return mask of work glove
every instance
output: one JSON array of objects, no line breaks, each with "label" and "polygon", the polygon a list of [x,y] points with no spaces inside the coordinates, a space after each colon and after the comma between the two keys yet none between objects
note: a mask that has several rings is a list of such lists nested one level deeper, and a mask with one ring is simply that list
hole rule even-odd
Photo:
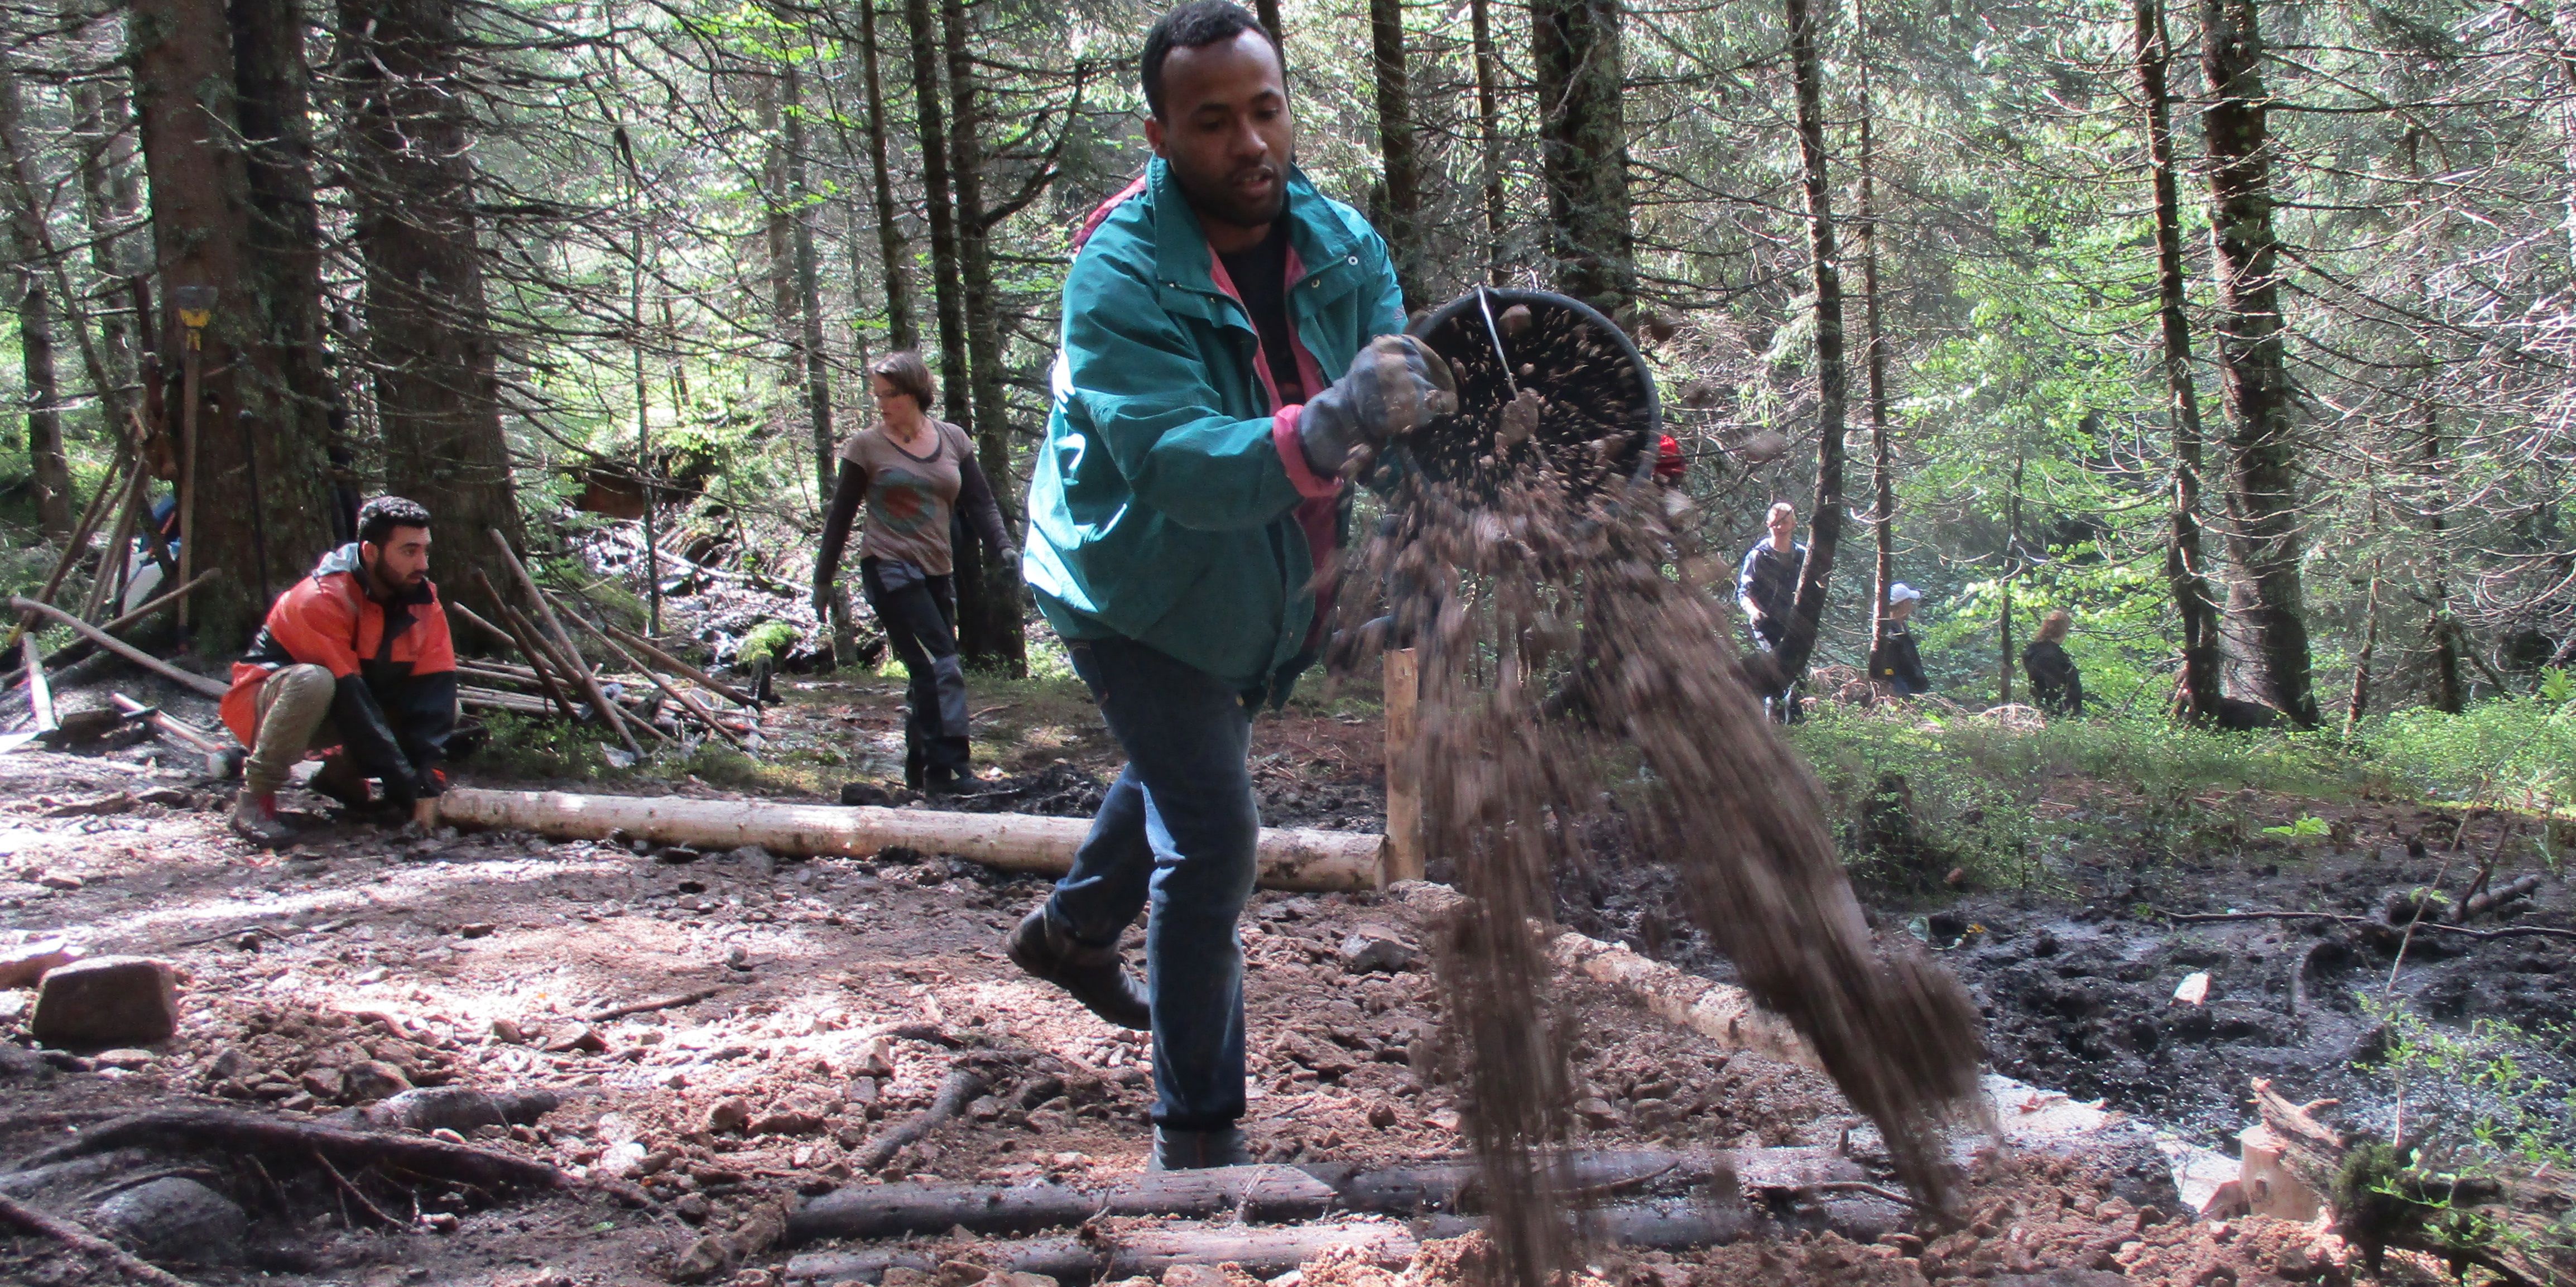
[{"label": "work glove", "polygon": [[1457,391],[1447,363],[1419,340],[1406,334],[1377,336],[1356,356],[1343,377],[1307,402],[1296,425],[1307,466],[1319,475],[1337,475],[1354,448],[1364,444],[1375,447],[1458,410]]},{"label": "work glove", "polygon": [[1022,550],[1017,545],[1005,544],[994,553],[991,567],[996,570],[1006,570],[1015,576],[1019,574],[1023,556]]}]

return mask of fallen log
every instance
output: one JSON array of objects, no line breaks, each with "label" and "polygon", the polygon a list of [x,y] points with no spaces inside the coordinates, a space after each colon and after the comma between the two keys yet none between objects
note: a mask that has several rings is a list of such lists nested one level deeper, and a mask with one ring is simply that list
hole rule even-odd
[{"label": "fallen log", "polygon": [[[1043,1274],[1074,1285],[1158,1273],[1173,1266],[1234,1264],[1258,1278],[1276,1277],[1336,1248],[1357,1248],[1367,1262],[1395,1269],[1414,1259],[1424,1241],[1462,1236],[1484,1227],[1480,1217],[1437,1215],[1402,1224],[1383,1218],[1268,1226],[1225,1224],[1123,1228],[1109,1222],[1086,1227],[1082,1235],[987,1243],[978,1248],[997,1265],[1017,1272]],[[1694,1197],[1617,1205],[1573,1213],[1570,1221],[1592,1241],[1640,1249],[1673,1250],[1724,1244],[1791,1230],[1830,1231],[1854,1242],[1871,1243],[1902,1225],[1902,1206],[1875,1198],[1823,1198],[1779,1214],[1739,1202],[1713,1202]],[[809,1252],[792,1257],[785,1273],[789,1282],[880,1282],[888,1268],[934,1270],[936,1257],[922,1247],[884,1246],[855,1250]]]},{"label": "fallen log", "polygon": [[[459,787],[438,798],[438,820],[458,826],[534,831],[557,839],[605,839],[617,833],[655,843],[717,849],[757,845],[779,854],[870,856],[892,847],[953,856],[1007,870],[1055,875],[1065,872],[1092,825],[1088,819],[743,801],[490,790]],[[1259,883],[1270,889],[1348,892],[1383,885],[1385,838],[1372,834],[1264,828],[1258,843]]]},{"label": "fallen log", "polygon": [[[1389,1268],[1400,1268],[1417,1254],[1420,1244],[1404,1226],[1379,1220],[1288,1226],[1222,1226],[1095,1231],[1089,1238],[1061,1237],[998,1243],[979,1248],[993,1263],[1015,1272],[1041,1274],[1074,1284],[1158,1274],[1174,1265],[1236,1264],[1259,1279],[1278,1276],[1336,1248],[1359,1248],[1368,1262]],[[935,1269],[934,1257],[920,1249],[900,1248],[796,1255],[786,1269],[789,1281],[881,1281],[888,1268]]]},{"label": "fallen log", "polygon": [[[1006,1187],[910,1182],[850,1186],[813,1198],[789,1216],[787,1236],[791,1245],[826,1238],[862,1240],[937,1234],[958,1226],[977,1234],[1015,1235],[1083,1224],[1096,1216],[1208,1218],[1231,1214],[1254,1224],[1312,1220],[1334,1210],[1403,1217],[1482,1212],[1481,1171],[1471,1158],[1389,1167],[1365,1167],[1352,1164],[1258,1165],[1140,1174],[1106,1190],[1090,1191],[1046,1183]],[[1564,1158],[1565,1190],[1595,1202],[1648,1189],[1669,1194],[1696,1191],[1706,1186],[1767,1194],[1859,1191],[1865,1173],[1858,1164],[1823,1147],[1680,1152],[1656,1150],[1586,1152]]]},{"label": "fallen log", "polygon": [[2335,1232],[2359,1250],[2375,1273],[2389,1247],[2419,1251],[2441,1258],[2460,1276],[2471,1265],[2487,1268],[2509,1283],[2531,1285],[2576,1283],[2576,1246],[2571,1246],[2563,1225],[2576,1208],[2576,1185],[2546,1172],[2473,1174],[2418,1167],[2413,1149],[2335,1130],[2314,1115],[2334,1100],[2297,1105],[2274,1091],[2268,1078],[2252,1081],[2255,1103],[2275,1153],[2271,1161],[2323,1199],[2335,1218]]}]

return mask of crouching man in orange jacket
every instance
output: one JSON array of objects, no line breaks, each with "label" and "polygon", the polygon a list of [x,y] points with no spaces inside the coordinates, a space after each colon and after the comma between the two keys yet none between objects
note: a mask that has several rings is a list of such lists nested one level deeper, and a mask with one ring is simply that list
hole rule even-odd
[{"label": "crouching man in orange jacket", "polygon": [[380,781],[386,802],[411,810],[445,791],[444,763],[457,715],[457,680],[452,639],[428,570],[431,515],[418,502],[390,496],[370,500],[357,514],[357,541],[334,550],[274,604],[244,657],[236,665],[220,710],[227,726],[251,752],[229,825],[244,838],[272,847],[294,837],[277,813],[276,796],[294,764],[312,750],[325,753],[325,767],[311,785],[355,807],[368,802],[367,779]]}]

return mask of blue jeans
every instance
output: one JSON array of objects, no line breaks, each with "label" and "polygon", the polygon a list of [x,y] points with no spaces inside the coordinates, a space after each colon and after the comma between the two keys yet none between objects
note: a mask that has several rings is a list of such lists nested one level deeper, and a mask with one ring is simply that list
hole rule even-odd
[{"label": "blue jeans", "polygon": [[1084,843],[1046,906],[1050,917],[1086,945],[1114,945],[1140,909],[1151,903],[1146,936],[1147,986],[1152,1008],[1157,1096],[1152,1120],[1172,1129],[1209,1130],[1232,1126],[1244,1113],[1245,1036],[1239,915],[1254,888],[1259,820],[1248,765],[1252,705],[1223,681],[1133,640],[1112,638],[1068,643],[1072,664],[1090,690],[1129,762],[1113,783]]}]

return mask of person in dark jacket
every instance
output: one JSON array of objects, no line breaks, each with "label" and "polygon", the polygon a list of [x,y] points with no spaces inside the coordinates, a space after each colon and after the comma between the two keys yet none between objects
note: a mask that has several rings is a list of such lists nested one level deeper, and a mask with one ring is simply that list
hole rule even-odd
[{"label": "person in dark jacket", "polygon": [[2074,717],[2082,715],[2083,693],[2080,671],[2062,644],[2071,626],[2071,614],[2061,608],[2051,612],[2021,656],[2034,704],[2047,714]]},{"label": "person in dark jacket", "polygon": [[952,793],[971,774],[966,685],[955,634],[956,598],[953,570],[952,513],[964,513],[997,563],[1020,558],[1008,539],[988,481],[976,462],[971,441],[961,428],[927,414],[935,392],[927,365],[909,349],[882,357],[870,365],[871,388],[880,411],[879,425],[851,436],[840,448],[837,480],[815,566],[813,594],[817,616],[825,618],[849,532],[863,504],[867,515],[860,543],[860,586],[894,653],[908,671],[905,783],[934,795]]},{"label": "person in dark jacket", "polygon": [[1929,692],[1930,685],[1923,669],[1917,645],[1907,624],[1922,597],[1920,591],[1900,582],[1890,585],[1888,592],[1888,609],[1884,616],[1880,636],[1870,655],[1868,667],[1871,680],[1886,685],[1898,697],[1909,697]]},{"label": "person in dark jacket", "polygon": [[[1766,516],[1767,536],[1750,548],[1741,560],[1737,586],[1739,607],[1744,611],[1747,630],[1757,652],[1773,654],[1786,640],[1794,617],[1794,598],[1808,546],[1794,541],[1797,518],[1795,506],[1783,500],[1771,506]],[[1769,718],[1792,723],[1798,716],[1799,699],[1794,678],[1785,690],[1762,694]]]},{"label": "person in dark jacket", "polygon": [[[1153,158],[1138,181],[1097,209],[1079,234],[1066,280],[1050,422],[1031,475],[1025,579],[1126,758],[1065,878],[1004,940],[1009,960],[1060,987],[1108,1023],[1153,1031],[1153,1166],[1176,1169],[1244,1163],[1246,1026],[1239,916],[1255,885],[1259,819],[1248,756],[1255,710],[1285,699],[1324,641],[1315,570],[1334,566],[1349,457],[1457,408],[1446,363],[1403,332],[1402,298],[1385,244],[1358,212],[1321,194],[1296,167],[1295,117],[1280,45],[1252,14],[1228,2],[1192,0],[1166,14],[1145,37],[1139,69]],[[1141,909],[1146,912],[1144,984],[1127,971],[1118,943]]]},{"label": "person in dark jacket", "polygon": [[410,810],[444,792],[447,745],[457,720],[457,675],[448,624],[428,572],[431,516],[424,506],[402,497],[378,497],[359,509],[355,540],[327,554],[307,577],[279,597],[233,674],[219,710],[226,725],[251,752],[229,824],[238,835],[267,846],[293,839],[277,813],[276,796],[293,766],[311,750],[325,753],[325,765],[312,786],[355,807],[369,801],[368,779],[381,783],[386,802]]}]

